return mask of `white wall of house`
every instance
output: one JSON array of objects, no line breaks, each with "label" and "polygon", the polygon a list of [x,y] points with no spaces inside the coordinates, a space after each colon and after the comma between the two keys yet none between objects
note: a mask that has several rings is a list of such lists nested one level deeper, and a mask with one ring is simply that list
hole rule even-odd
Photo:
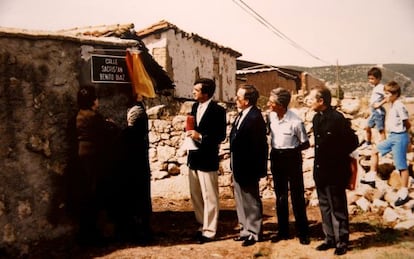
[{"label": "white wall of house", "polygon": [[[215,78],[217,87],[214,99],[227,102],[233,101],[236,91],[236,57],[229,54],[216,47],[205,44],[200,41],[196,41],[190,37],[182,37],[182,33],[177,33],[173,29],[160,33],[147,36],[143,40],[150,52],[157,61],[168,73],[176,85],[175,97],[193,99],[192,91],[193,85],[196,78],[203,77]],[[156,52],[161,48],[167,49],[164,53],[169,56],[164,58]]]}]

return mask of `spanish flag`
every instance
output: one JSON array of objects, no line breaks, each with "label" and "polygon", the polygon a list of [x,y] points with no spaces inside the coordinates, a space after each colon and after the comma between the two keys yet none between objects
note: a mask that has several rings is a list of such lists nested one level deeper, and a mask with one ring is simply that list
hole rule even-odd
[{"label": "spanish flag", "polygon": [[146,97],[151,98],[157,97],[156,96],[154,88],[154,85],[151,78],[148,74],[143,64],[140,56],[141,52],[133,50],[126,50],[126,63],[131,81],[132,85],[132,89],[134,94],[139,94]]}]

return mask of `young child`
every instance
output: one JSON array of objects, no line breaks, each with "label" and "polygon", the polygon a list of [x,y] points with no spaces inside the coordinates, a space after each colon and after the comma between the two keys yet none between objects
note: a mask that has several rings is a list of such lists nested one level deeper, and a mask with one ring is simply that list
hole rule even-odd
[{"label": "young child", "polygon": [[377,146],[372,151],[370,172],[364,175],[364,179],[361,179],[361,183],[368,184],[375,188],[375,178],[378,165],[378,153],[383,156],[392,151],[395,168],[400,171],[402,183],[402,186],[398,192],[398,198],[395,202],[395,206],[400,206],[406,203],[409,199],[408,192],[409,174],[406,155],[408,146],[410,142],[409,135],[410,125],[408,112],[406,108],[399,98],[401,94],[401,88],[394,80],[385,85],[384,89],[386,102],[390,103],[390,108],[386,120],[387,132],[389,132],[387,139],[377,144]]},{"label": "young child", "polygon": [[366,138],[364,142],[362,148],[369,147],[372,143],[372,128],[376,127],[380,134],[380,141],[384,140],[386,136],[384,130],[385,110],[383,105],[386,101],[384,97],[384,86],[385,85],[381,84],[382,74],[380,68],[374,67],[369,70],[367,74],[368,78],[368,82],[374,87],[371,95],[369,103],[371,110],[371,112],[367,122],[366,131]]}]

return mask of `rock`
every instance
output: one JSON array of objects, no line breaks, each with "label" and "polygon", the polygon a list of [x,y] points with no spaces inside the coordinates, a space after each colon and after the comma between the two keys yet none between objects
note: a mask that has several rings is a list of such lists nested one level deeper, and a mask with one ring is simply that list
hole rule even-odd
[{"label": "rock", "polygon": [[234,199],[234,192],[232,186],[228,186],[226,187],[220,187],[219,194],[220,199]]},{"label": "rock", "polygon": [[220,187],[231,186],[232,184],[232,175],[230,174],[224,174],[226,175],[219,176],[219,185]]},{"label": "rock", "polygon": [[186,115],[190,113],[191,113],[191,111],[192,107],[195,102],[196,101],[185,101],[183,104],[182,102],[179,113],[181,115]]},{"label": "rock", "polygon": [[369,210],[370,206],[370,203],[366,198],[362,197],[356,201],[356,203],[359,207],[360,208],[365,212]]},{"label": "rock", "polygon": [[152,171],[151,174],[153,180],[158,180],[163,179],[168,177],[169,175],[167,171]]},{"label": "rock", "polygon": [[382,207],[384,208],[388,206],[388,203],[382,200],[378,199],[374,199],[372,203],[372,206],[375,207]]},{"label": "rock", "polygon": [[147,114],[149,119],[156,119],[160,118],[163,113],[163,109],[164,110],[166,106],[164,105],[159,105],[152,107],[146,110]]},{"label": "rock", "polygon": [[170,199],[189,199],[190,196],[189,193],[188,176],[178,175],[167,179],[163,179],[156,181],[151,181],[151,195],[154,197],[167,197]]},{"label": "rock", "polygon": [[348,191],[347,196],[347,201],[349,205],[354,204],[355,204],[357,200],[361,198],[361,195],[358,194],[354,191]]},{"label": "rock", "polygon": [[174,175],[172,176],[180,174],[180,167],[176,166],[178,165],[174,163],[170,163],[168,164],[168,168],[167,170],[169,175]]},{"label": "rock", "polygon": [[169,160],[175,158],[176,149],[172,147],[168,146],[158,146],[157,151],[158,160],[162,162],[171,161]]},{"label": "rock", "polygon": [[262,199],[274,199],[275,197],[275,193],[272,191],[268,189],[267,189],[263,191],[262,195]]},{"label": "rock", "polygon": [[388,186],[389,185],[394,189],[398,190],[402,185],[401,180],[400,173],[396,171],[393,171],[390,175],[388,182]]},{"label": "rock", "polygon": [[396,225],[395,224],[394,229],[399,230],[406,230],[410,229],[414,227],[414,219],[409,220],[400,222]]},{"label": "rock", "polygon": [[359,110],[361,106],[360,103],[360,99],[343,99],[341,102],[341,109],[344,113],[351,114],[351,115],[356,114]]},{"label": "rock", "polygon": [[309,198],[309,206],[318,206],[319,204],[319,202],[316,189],[315,188]]},{"label": "rock", "polygon": [[357,214],[359,210],[358,211],[358,206],[356,205],[349,205],[348,207],[348,211],[349,215],[355,215]]},{"label": "rock", "polygon": [[388,207],[387,207],[384,212],[383,216],[383,220],[386,222],[392,222],[396,221],[399,217],[399,216],[392,208]]},{"label": "rock", "polygon": [[303,174],[304,182],[305,189],[307,189],[314,188],[315,187],[315,183],[313,177],[313,173],[309,171],[310,172],[307,172]]},{"label": "rock", "polygon": [[386,162],[388,163],[381,163],[378,165],[377,174],[382,180],[388,180],[391,174],[395,169],[395,167],[392,163]]}]

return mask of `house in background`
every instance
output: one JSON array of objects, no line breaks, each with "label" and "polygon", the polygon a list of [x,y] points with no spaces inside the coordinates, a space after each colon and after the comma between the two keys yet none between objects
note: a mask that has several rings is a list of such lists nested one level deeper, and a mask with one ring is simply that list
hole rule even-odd
[{"label": "house in background", "polygon": [[305,94],[316,85],[324,83],[306,72],[292,69],[284,68],[242,60],[237,60],[237,65],[236,80],[237,84],[244,83],[256,85],[261,95],[267,96],[271,90],[278,87],[282,87],[289,90],[293,94],[305,95]]},{"label": "house in background", "polygon": [[265,96],[274,88],[281,87],[288,89],[293,94],[304,95],[316,85],[324,83],[322,81],[303,71],[269,65],[238,59],[242,54],[230,48],[222,46],[193,33],[187,33],[167,21],[163,20],[139,31],[135,31],[134,24],[94,26],[66,30],[62,32],[86,36],[137,39],[142,42],[153,60],[164,70],[175,86],[172,97],[186,99],[193,99],[192,90],[194,81],[201,77],[209,77],[215,79],[217,86],[214,98],[220,101],[233,103],[237,88],[240,83],[254,84],[261,94]]},{"label": "house in background", "polygon": [[241,56],[241,53],[226,47],[221,46],[196,34],[184,32],[176,26],[163,20],[147,28],[137,31],[137,34],[145,44],[149,52],[153,57],[165,70],[176,86],[175,89],[174,97],[180,98],[193,99],[192,90],[194,81],[198,78],[203,77],[215,78],[217,87],[214,98],[217,100],[225,102],[233,102],[237,87],[236,80],[236,59]]}]

